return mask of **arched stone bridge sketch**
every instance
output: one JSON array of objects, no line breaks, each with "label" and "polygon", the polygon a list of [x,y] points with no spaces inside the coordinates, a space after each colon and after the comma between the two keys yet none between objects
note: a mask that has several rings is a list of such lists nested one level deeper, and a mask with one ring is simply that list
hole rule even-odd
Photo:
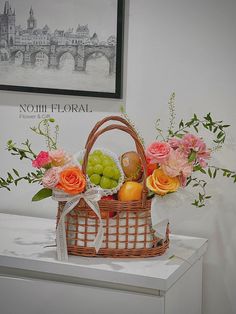
[{"label": "arched stone bridge sketch", "polygon": [[107,59],[109,63],[109,74],[115,73],[116,61],[116,46],[98,45],[83,45],[71,46],[51,44],[49,45],[20,45],[9,47],[10,60],[13,64],[15,62],[16,54],[20,51],[23,55],[23,60],[22,65],[25,66],[29,65],[34,66],[36,62],[36,55],[41,52],[48,56],[48,68],[54,68],[59,69],[61,56],[68,52],[73,56],[75,64],[75,71],[86,71],[86,64],[88,60],[93,54],[98,53],[104,55]]}]

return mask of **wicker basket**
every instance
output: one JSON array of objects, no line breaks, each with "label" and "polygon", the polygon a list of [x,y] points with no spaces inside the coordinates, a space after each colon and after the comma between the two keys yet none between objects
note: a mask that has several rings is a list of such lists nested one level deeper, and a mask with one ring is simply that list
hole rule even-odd
[{"label": "wicker basket", "polygon": [[[143,147],[133,129],[126,120],[118,116],[110,116],[97,123],[89,135],[85,148],[85,154],[82,168],[84,175],[86,168],[89,154],[95,142],[100,135],[111,130],[120,130],[129,134],[135,142],[137,151],[141,159],[144,171],[143,180],[143,188],[142,199],[138,201],[124,202],[116,200],[99,200],[99,206],[102,213],[104,228],[105,229],[103,243],[98,253],[96,253],[95,249],[92,245],[98,231],[99,223],[97,216],[93,215],[89,207],[82,198],[79,203],[66,217],[65,225],[68,254],[84,256],[96,256],[124,258],[125,257],[150,257],[164,254],[169,245],[169,224],[166,228],[166,237],[164,240],[156,237],[151,225],[151,200],[147,199],[146,174],[147,165]],[[105,123],[112,120],[120,122],[124,124],[112,124],[99,130],[100,127]],[[57,221],[58,222],[65,203],[59,202]]]}]

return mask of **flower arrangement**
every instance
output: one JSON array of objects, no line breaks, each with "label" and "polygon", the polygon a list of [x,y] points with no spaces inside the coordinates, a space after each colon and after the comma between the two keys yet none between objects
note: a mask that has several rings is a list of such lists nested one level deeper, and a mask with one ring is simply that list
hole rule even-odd
[{"label": "flower arrangement", "polygon": [[[197,207],[204,207],[206,200],[212,197],[206,193],[206,189],[207,181],[197,176],[198,173],[208,176],[213,180],[219,172],[225,177],[233,179],[234,184],[236,181],[236,172],[225,168],[218,167],[209,163],[212,154],[216,152],[222,148],[225,141],[226,135],[225,129],[230,126],[221,121],[214,121],[210,112],[201,119],[195,114],[189,121],[184,122],[182,118],[178,124],[178,128],[174,129],[176,116],[175,111],[175,93],[172,94],[168,103],[169,107],[169,127],[167,131],[167,136],[164,136],[164,132],[160,127],[160,118],[156,122],[157,137],[154,142],[147,146],[146,151],[146,157],[148,165],[148,170],[147,187],[149,188],[151,196],[156,195],[162,196],[174,192],[191,184],[194,188],[198,188],[198,196],[191,204]],[[208,147],[202,138],[198,134],[201,127],[213,135],[213,147]],[[120,109],[123,115],[136,131],[140,139],[144,146],[144,141],[137,130],[135,125],[122,108]]]},{"label": "flower arrangement", "polygon": [[[206,199],[212,198],[206,191],[207,181],[202,178],[198,179],[197,172],[214,179],[220,171],[225,177],[232,178],[236,183],[236,172],[231,170],[214,166],[209,163],[212,154],[222,148],[226,137],[226,133],[225,129],[230,127],[221,121],[214,121],[209,113],[201,119],[195,114],[189,121],[180,121],[177,128],[175,130],[175,94],[173,93],[170,98],[169,103],[170,123],[166,138],[160,126],[159,118],[156,123],[157,137],[155,141],[150,144],[145,148],[148,176],[146,184],[149,190],[149,196],[151,197],[155,195],[164,196],[169,193],[175,192],[190,185],[198,189],[198,196],[191,204],[197,207],[205,206]],[[87,172],[87,177],[82,173],[81,166],[78,162],[62,149],[58,149],[57,144],[59,129],[58,125],[55,125],[54,130],[51,130],[55,123],[55,119],[44,119],[37,126],[30,129],[36,134],[45,138],[47,146],[47,151],[42,151],[37,154],[33,152],[30,141],[27,139],[20,148],[11,140],[8,141],[7,148],[12,155],[20,157],[20,159],[27,159],[31,161],[32,165],[36,170],[30,172],[23,176],[15,169],[7,174],[7,178],[0,177],[0,188],[5,188],[9,190],[11,184],[17,185],[20,181],[25,180],[31,183],[39,183],[43,188],[31,199],[36,202],[52,195],[54,190],[58,190],[71,196],[79,194],[85,191],[88,177],[94,179],[95,185],[100,185],[102,172],[106,177],[106,188],[109,188],[109,182],[115,183],[114,178],[118,179],[120,175],[119,169],[114,169],[114,163],[110,160],[108,156],[104,157],[101,151],[94,152],[95,156],[91,156],[91,163],[88,163]],[[142,181],[142,168],[137,156],[133,156],[134,152],[127,152],[120,157],[121,165],[126,175],[126,181]],[[214,147],[209,148],[204,141],[199,135],[200,127],[213,134],[213,139]],[[122,108],[121,112],[123,116],[129,123],[138,136],[144,147],[144,142],[134,124]],[[119,193],[114,198],[118,197],[123,200]],[[126,166],[127,162],[129,166],[127,171]],[[131,168],[133,172],[129,173]],[[129,190],[128,194],[131,195]]]},{"label": "flower arrangement", "polygon": [[[25,180],[29,183],[38,183],[42,188],[33,196],[32,201],[39,201],[50,196],[59,203],[56,233],[56,243],[58,260],[68,261],[68,252],[75,255],[96,256],[100,254],[104,256],[137,256],[137,247],[141,256],[154,256],[163,254],[169,245],[169,224],[168,219],[160,220],[157,214],[158,208],[155,203],[158,197],[163,197],[167,194],[176,192],[190,185],[198,189],[198,196],[191,204],[197,207],[204,207],[207,199],[211,197],[206,191],[207,180],[200,178],[195,174],[207,175],[214,179],[219,172],[236,182],[236,172],[209,164],[212,154],[223,146],[226,136],[225,128],[230,127],[221,121],[214,121],[210,113],[201,119],[196,114],[187,122],[181,120],[176,130],[174,129],[175,123],[175,110],[174,101],[175,97],[173,93],[169,101],[170,123],[166,138],[160,127],[160,120],[156,121],[157,139],[145,147],[144,142],[134,124],[126,113],[122,110],[123,117],[113,116],[105,118],[96,124],[100,126],[109,121],[120,121],[122,125],[114,124],[94,132],[95,128],[90,133],[85,151],[78,152],[72,156],[57,146],[59,128],[54,119],[44,119],[35,127],[30,128],[34,133],[46,140],[47,150],[42,150],[37,154],[32,150],[32,146],[28,138],[20,147],[10,139],[7,144],[7,150],[14,156],[31,161],[32,166],[35,170],[21,176],[15,168],[7,174],[7,178],[0,177],[0,187],[9,190],[13,183],[16,187],[20,181]],[[90,151],[97,136],[108,130],[119,129],[131,134],[136,144],[137,152],[131,151],[125,152],[119,157],[105,149],[98,149]],[[213,134],[214,147],[209,148],[203,139],[198,134],[201,126],[206,130]],[[134,242],[134,231],[138,238]],[[120,226],[126,229],[120,232]],[[124,248],[124,233],[126,242]]]},{"label": "flower arrangement", "polygon": [[34,201],[38,201],[51,196],[54,189],[59,190],[71,195],[75,195],[84,191],[86,186],[86,180],[79,166],[72,161],[72,157],[63,150],[57,148],[57,140],[59,129],[58,125],[55,125],[54,136],[51,136],[51,130],[50,126],[56,121],[53,119],[46,119],[41,121],[37,127],[30,128],[32,131],[38,135],[43,136],[46,140],[48,151],[42,151],[37,155],[32,151],[30,142],[27,139],[22,145],[22,147],[17,147],[15,143],[11,140],[8,141],[7,148],[10,153],[15,156],[19,156],[21,160],[23,159],[27,159],[31,160],[32,166],[37,171],[31,172],[24,176],[20,176],[18,171],[14,168],[12,175],[9,171],[7,179],[0,178],[0,187],[10,190],[9,185],[13,184],[17,185],[19,181],[24,180],[28,181],[30,183],[38,183],[44,187],[31,199]]}]

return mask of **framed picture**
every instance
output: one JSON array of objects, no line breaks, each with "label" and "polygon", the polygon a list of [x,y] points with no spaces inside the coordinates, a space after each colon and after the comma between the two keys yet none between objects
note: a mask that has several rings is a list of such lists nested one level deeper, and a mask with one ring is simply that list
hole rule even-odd
[{"label": "framed picture", "polygon": [[73,95],[115,98],[122,98],[122,77],[124,6],[125,0],[10,0],[0,0],[0,89],[16,91],[53,94]]}]

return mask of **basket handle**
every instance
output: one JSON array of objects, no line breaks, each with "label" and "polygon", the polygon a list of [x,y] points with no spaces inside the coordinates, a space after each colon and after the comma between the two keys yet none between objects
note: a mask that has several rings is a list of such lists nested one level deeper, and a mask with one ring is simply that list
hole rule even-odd
[{"label": "basket handle", "polygon": [[[89,154],[95,142],[99,136],[106,132],[113,130],[120,130],[128,134],[132,137],[135,142],[137,150],[137,152],[140,156],[144,172],[143,188],[142,197],[142,207],[145,207],[147,198],[148,191],[146,186],[147,170],[147,164],[144,150],[142,145],[133,129],[130,127],[129,123],[127,122],[129,126],[125,126],[118,124],[114,124],[107,126],[100,130],[96,132],[95,133],[91,132],[85,147],[85,153],[83,161],[82,170],[84,174],[86,174],[86,170],[88,159]],[[101,125],[99,122],[97,125]],[[108,121],[107,119],[105,122]]]},{"label": "basket handle", "polygon": [[117,121],[122,123],[129,128],[131,128],[133,131],[133,128],[128,121],[123,118],[119,116],[108,116],[97,122],[94,127],[91,131],[89,135],[86,143],[85,148],[86,149],[92,137],[102,125],[109,121]]}]

